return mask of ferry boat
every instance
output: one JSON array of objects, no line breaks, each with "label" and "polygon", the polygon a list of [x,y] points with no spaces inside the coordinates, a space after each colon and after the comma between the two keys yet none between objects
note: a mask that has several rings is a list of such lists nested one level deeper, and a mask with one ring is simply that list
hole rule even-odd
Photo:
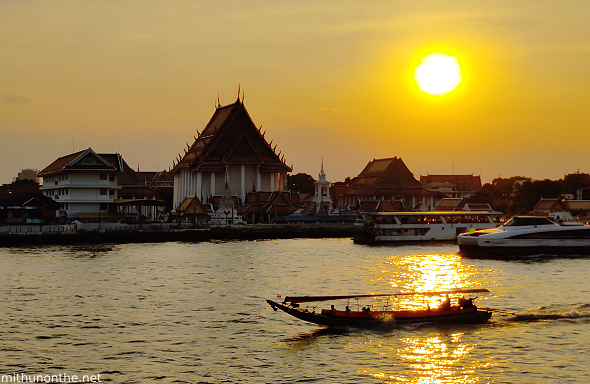
[{"label": "ferry boat", "polygon": [[[485,323],[492,315],[491,311],[480,310],[473,303],[474,298],[466,298],[462,295],[473,293],[489,293],[488,289],[457,289],[447,291],[386,294],[351,295],[345,296],[312,296],[288,297],[281,303],[271,300],[266,300],[274,311],[281,310],[301,320],[332,328],[355,329],[390,329],[402,324],[415,323],[438,323],[467,324]],[[381,306],[369,306],[353,310],[347,305],[345,309],[336,310],[333,304],[330,309],[322,309],[316,312],[315,307],[300,308],[302,303],[320,302],[368,298],[384,298],[388,299],[386,303]],[[414,308],[405,308],[399,306],[401,298],[410,298]],[[429,307],[432,301],[437,301],[441,304],[434,308]],[[422,297],[422,307],[416,307],[416,301],[420,302]],[[389,309],[394,306],[398,307],[395,309]],[[394,301],[390,302],[391,297]]]},{"label": "ferry boat", "polygon": [[427,241],[453,241],[461,233],[476,230],[495,228],[501,224],[499,220],[502,213],[493,211],[443,211],[413,212],[390,212],[360,213],[362,219],[354,223],[353,239],[355,243],[368,244],[386,242]]},{"label": "ferry boat", "polygon": [[473,231],[469,233],[465,233],[458,236],[459,253],[466,256],[476,256],[481,255],[485,256],[502,255],[515,256],[537,254],[551,254],[555,255],[570,254],[577,254],[586,255],[590,254],[590,226],[580,222],[567,222],[557,223],[550,220],[546,217],[532,216],[515,216],[498,228],[486,230]]}]

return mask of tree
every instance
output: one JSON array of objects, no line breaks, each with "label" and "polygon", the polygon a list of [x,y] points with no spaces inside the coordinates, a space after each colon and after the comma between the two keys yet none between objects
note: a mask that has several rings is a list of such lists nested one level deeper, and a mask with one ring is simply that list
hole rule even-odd
[{"label": "tree", "polygon": [[296,192],[312,194],[312,196],[315,192],[315,179],[311,175],[303,173],[299,173],[295,175],[288,175],[287,180],[289,189]]},{"label": "tree", "polygon": [[27,179],[24,179],[20,180],[16,180],[11,183],[11,185],[38,185],[38,183],[34,180]]},{"label": "tree", "polygon": [[500,195],[496,195],[495,197],[506,196],[513,196],[514,189],[518,189],[518,185],[515,185],[516,182],[520,180],[531,180],[527,177],[518,176],[514,176],[506,179],[502,178],[497,178],[492,181],[492,185],[499,191],[500,191]]},{"label": "tree", "polygon": [[547,179],[533,182],[528,181],[523,184],[516,194],[515,199],[515,208],[517,213],[521,214],[525,214],[533,210],[541,198],[557,198],[561,193],[561,186],[560,182]]},{"label": "tree", "polygon": [[561,190],[563,194],[571,194],[575,196],[577,192],[580,188],[586,188],[590,187],[590,175],[582,173],[578,172],[566,175],[561,182]]},{"label": "tree", "polygon": [[501,189],[497,187],[490,183],[486,183],[482,186],[481,190],[476,193],[474,197],[478,199],[489,199],[495,197],[499,197],[503,196],[503,193]]}]

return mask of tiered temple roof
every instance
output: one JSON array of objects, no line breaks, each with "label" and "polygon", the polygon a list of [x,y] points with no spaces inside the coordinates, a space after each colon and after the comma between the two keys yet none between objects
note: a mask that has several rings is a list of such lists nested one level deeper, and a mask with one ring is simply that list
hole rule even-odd
[{"label": "tiered temple roof", "polygon": [[256,127],[242,102],[238,99],[235,103],[225,106],[218,106],[214,114],[204,129],[199,133],[192,145],[187,147],[183,156],[179,155],[173,167],[173,172],[182,169],[219,172],[226,172],[226,165],[231,163],[240,164],[248,163],[260,165],[260,172],[288,172],[292,170],[284,161],[284,156],[275,152],[276,146],[272,147],[272,142],[267,142],[261,129]]},{"label": "tiered temple roof", "polygon": [[380,196],[391,196],[399,193],[417,195],[431,195],[431,193],[423,188],[420,182],[415,179],[401,158],[394,157],[383,159],[375,159],[367,164],[367,165],[359,175],[352,180],[345,195]]}]

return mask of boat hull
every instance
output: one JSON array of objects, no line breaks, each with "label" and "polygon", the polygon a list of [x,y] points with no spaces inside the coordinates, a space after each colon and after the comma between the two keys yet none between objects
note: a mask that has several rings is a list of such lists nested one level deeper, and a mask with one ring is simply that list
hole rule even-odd
[{"label": "boat hull", "polygon": [[549,232],[538,229],[534,232],[512,235],[505,231],[499,231],[486,235],[475,236],[467,234],[460,235],[457,240],[460,254],[467,257],[514,257],[530,255],[590,255],[590,226],[579,229],[564,230],[557,232],[553,231]]},{"label": "boat hull", "polygon": [[459,244],[459,254],[463,256],[475,258],[479,257],[484,258],[505,258],[535,255],[557,255],[555,256],[579,255],[583,256],[590,255],[590,244],[586,245],[568,245],[564,246],[554,245],[545,245],[537,243],[531,243],[527,245],[485,245],[487,246]]},{"label": "boat hull", "polygon": [[433,310],[430,315],[421,313],[420,315],[412,316],[395,316],[391,314],[394,312],[377,312],[369,316],[360,316],[356,317],[343,315],[333,315],[329,313],[314,313],[306,312],[269,300],[265,300],[275,311],[279,309],[301,320],[320,325],[333,328],[362,329],[382,329],[393,328],[402,324],[417,323],[436,323],[459,324],[474,324],[487,322],[491,316],[491,312],[487,311],[481,311],[474,307],[469,310],[456,309],[458,310],[439,311]]}]

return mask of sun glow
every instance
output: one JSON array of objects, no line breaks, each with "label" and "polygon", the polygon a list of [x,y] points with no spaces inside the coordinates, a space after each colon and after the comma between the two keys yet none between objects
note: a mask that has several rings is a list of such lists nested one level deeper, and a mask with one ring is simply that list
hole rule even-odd
[{"label": "sun glow", "polygon": [[442,95],[453,91],[459,84],[462,80],[461,73],[461,68],[456,57],[450,56],[440,53],[432,53],[422,59],[420,64],[415,68],[414,77],[420,89],[424,92],[433,95]]}]

